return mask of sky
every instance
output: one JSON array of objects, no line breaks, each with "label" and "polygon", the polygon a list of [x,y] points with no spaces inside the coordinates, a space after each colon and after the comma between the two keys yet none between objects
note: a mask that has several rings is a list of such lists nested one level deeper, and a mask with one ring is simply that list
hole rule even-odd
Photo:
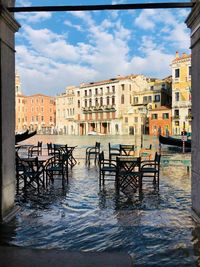
[{"label": "sky", "polygon": [[[186,26],[185,21],[191,9],[158,9],[111,11],[63,12],[46,12],[16,13],[15,16],[21,27],[16,34],[16,70],[19,74],[21,78],[22,92],[26,95],[30,95],[40,93],[51,96],[55,96],[64,92],[68,86],[77,86],[83,83],[99,81],[112,78],[118,75],[141,74],[150,77],[163,78],[171,74],[171,62],[175,57],[175,52],[190,54],[190,31]],[[53,0],[16,0],[16,6],[30,6],[55,5],[74,5],[142,3],[146,3],[149,1],[121,0]],[[184,2],[182,1],[155,1],[152,2]]]}]

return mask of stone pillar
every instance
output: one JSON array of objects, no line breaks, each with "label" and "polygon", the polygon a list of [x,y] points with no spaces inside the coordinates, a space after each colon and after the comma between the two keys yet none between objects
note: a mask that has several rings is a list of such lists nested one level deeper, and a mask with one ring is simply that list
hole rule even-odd
[{"label": "stone pillar", "polygon": [[195,214],[200,218],[200,104],[199,106],[200,100],[200,63],[199,65],[200,59],[200,4],[199,0],[197,0],[195,5],[191,12],[186,21],[187,26],[191,29],[191,42],[192,64],[192,115],[193,117],[192,124],[192,178],[191,182],[192,192],[191,190],[192,196],[192,208]]},{"label": "stone pillar", "polygon": [[0,148],[0,222],[4,221],[10,217],[9,215],[13,213],[14,208],[15,186],[15,57],[14,34],[19,28],[20,25],[17,23],[12,14],[9,13],[6,9],[6,7],[15,5],[13,0],[0,0],[0,102],[0,141],[1,139]]}]

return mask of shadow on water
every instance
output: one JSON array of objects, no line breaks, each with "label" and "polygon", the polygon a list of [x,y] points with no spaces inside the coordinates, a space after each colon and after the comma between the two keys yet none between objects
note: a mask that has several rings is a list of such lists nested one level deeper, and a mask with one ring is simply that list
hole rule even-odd
[{"label": "shadow on water", "polygon": [[[8,224],[0,226],[0,243],[3,244],[35,248],[52,248],[65,249],[69,251],[117,251],[128,253],[134,258],[135,266],[200,266],[200,227],[192,220],[190,212],[191,207],[190,182],[190,176],[184,167],[166,166],[161,168],[160,189],[155,189],[151,184],[144,184],[142,193],[128,194],[116,194],[114,182],[110,181],[100,188],[98,180],[98,168],[93,165],[88,169],[85,165],[83,158],[87,143],[91,143],[91,139],[84,138],[77,144],[83,149],[78,151],[79,164],[75,166],[69,177],[69,183],[63,191],[59,180],[46,192],[40,195],[29,195],[27,199],[20,198],[16,200],[21,209],[16,218]],[[65,143],[68,137],[56,137],[58,143]],[[122,137],[115,137],[113,143],[124,143]],[[101,139],[103,148],[107,148],[107,139]],[[78,139],[70,137],[70,144],[75,145]]]}]

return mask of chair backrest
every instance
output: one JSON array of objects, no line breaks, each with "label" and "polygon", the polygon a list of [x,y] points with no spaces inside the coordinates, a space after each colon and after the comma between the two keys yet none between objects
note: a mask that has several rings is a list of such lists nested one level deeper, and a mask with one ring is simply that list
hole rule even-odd
[{"label": "chair backrest", "polygon": [[126,156],[133,155],[135,150],[134,149],[134,145],[120,145],[120,155],[125,155]]},{"label": "chair backrest", "polygon": [[155,163],[159,166],[160,164],[161,154],[158,154],[156,151],[155,156],[155,160],[154,158]]},{"label": "chair backrest", "polygon": [[139,172],[141,167],[141,157],[117,157],[117,170],[120,174],[120,172],[126,173],[135,172],[135,171]]},{"label": "chair backrest", "polygon": [[48,155],[52,155],[53,153],[53,147],[52,143],[47,143],[47,147]]},{"label": "chair backrest", "polygon": [[104,151],[101,151],[99,155],[99,163],[101,164],[104,160]]},{"label": "chair backrest", "polygon": [[95,145],[95,147],[96,151],[100,153],[100,142],[96,142]]}]

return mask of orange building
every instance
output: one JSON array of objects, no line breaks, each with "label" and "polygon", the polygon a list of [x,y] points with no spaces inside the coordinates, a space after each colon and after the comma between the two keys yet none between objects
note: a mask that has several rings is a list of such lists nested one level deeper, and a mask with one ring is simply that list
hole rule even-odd
[{"label": "orange building", "polygon": [[23,131],[27,129],[33,130],[37,130],[38,133],[44,133],[48,134],[54,132],[56,123],[56,107],[55,98],[41,94],[37,94],[29,96],[23,95],[21,88],[21,83],[19,74],[16,74],[15,81],[16,85],[15,86],[15,101],[16,121],[15,130],[18,132]]},{"label": "orange building", "polygon": [[158,135],[159,133],[163,135],[171,135],[172,133],[172,113],[171,108],[163,106],[160,107],[155,109],[149,110],[149,134],[152,135]]},{"label": "orange building", "polygon": [[53,133],[54,129],[55,129],[56,119],[56,111],[55,98],[41,94],[34,94],[36,95],[27,96],[25,102],[26,100],[26,108],[25,112],[26,116],[25,119],[27,128],[31,130],[36,130],[40,133]]}]

